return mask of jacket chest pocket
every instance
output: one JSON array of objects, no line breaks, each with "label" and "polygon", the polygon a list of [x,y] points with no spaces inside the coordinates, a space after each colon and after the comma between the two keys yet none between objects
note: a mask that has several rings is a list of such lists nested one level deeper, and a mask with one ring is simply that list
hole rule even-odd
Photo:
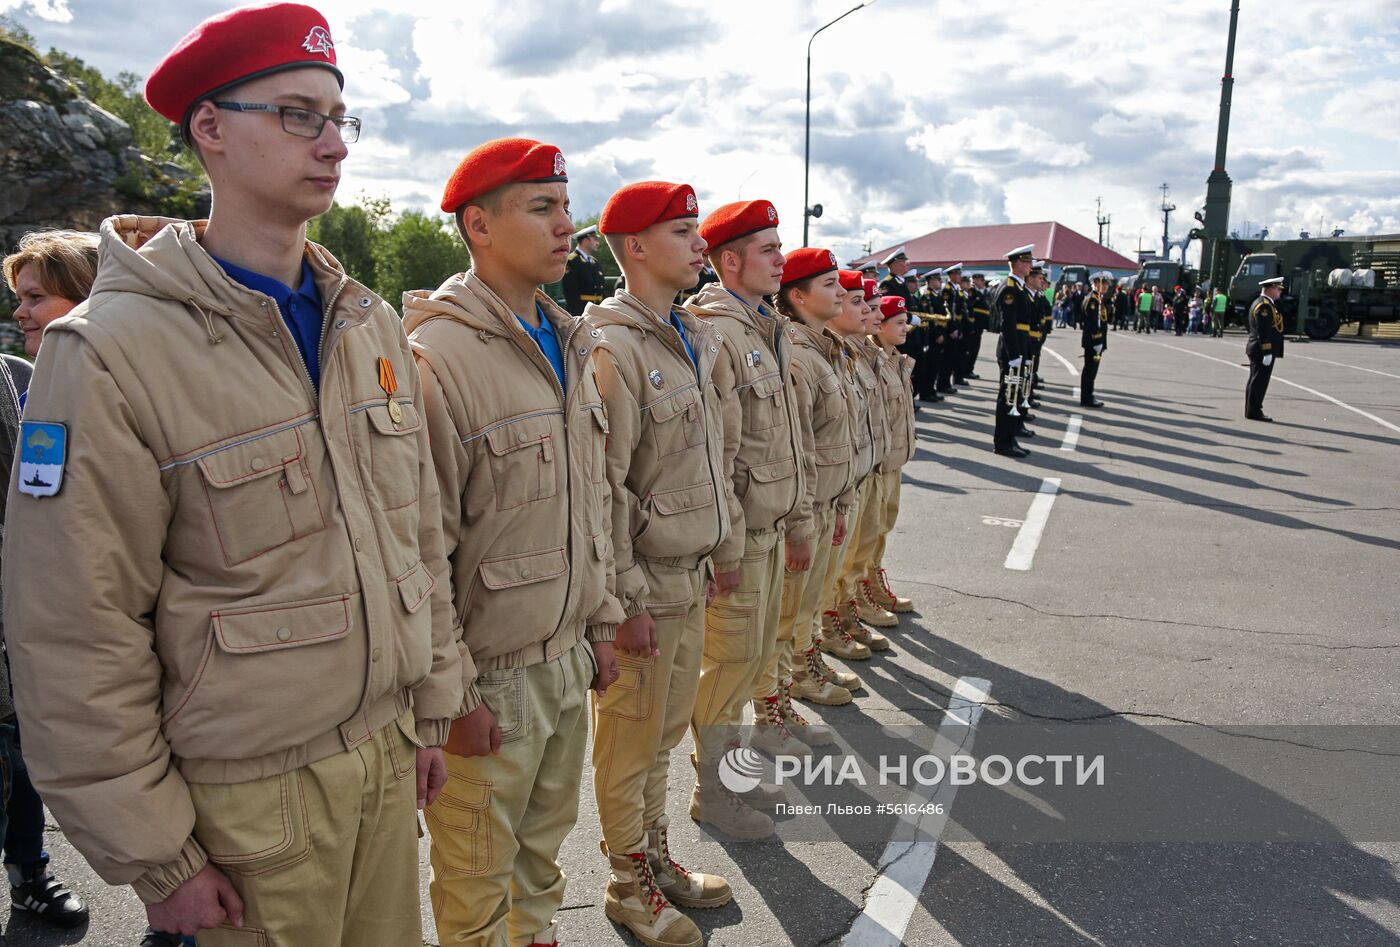
[{"label": "jacket chest pocket", "polygon": [[783,380],[775,374],[756,379],[749,387],[748,395],[744,400],[744,422],[745,432],[769,430],[782,425],[785,419],[785,406],[783,402]]},{"label": "jacket chest pocket", "polygon": [[366,409],[369,423],[369,448],[372,484],[384,510],[400,509],[416,503],[419,498],[420,476],[418,432],[423,425],[415,404],[410,401],[398,401],[398,421],[385,403],[373,404]]},{"label": "jacket chest pocket", "polygon": [[657,455],[662,457],[678,453],[705,443],[705,435],[703,419],[703,404],[697,389],[689,388],[680,391],[666,398],[653,402],[649,407],[652,422],[651,429]]},{"label": "jacket chest pocket", "polygon": [[554,497],[557,492],[557,465],[563,460],[557,456],[556,441],[552,428],[550,416],[523,418],[503,424],[487,433],[486,439],[498,511],[512,509],[528,503]]},{"label": "jacket chest pocket", "polygon": [[203,482],[219,544],[227,565],[236,565],[323,529],[325,525],[300,429],[292,429],[219,450],[198,459],[196,463]]},{"label": "jacket chest pocket", "polygon": [[824,421],[830,421],[847,416],[848,412],[846,391],[839,376],[832,371],[818,378],[817,387],[817,397],[820,411],[819,418]]}]

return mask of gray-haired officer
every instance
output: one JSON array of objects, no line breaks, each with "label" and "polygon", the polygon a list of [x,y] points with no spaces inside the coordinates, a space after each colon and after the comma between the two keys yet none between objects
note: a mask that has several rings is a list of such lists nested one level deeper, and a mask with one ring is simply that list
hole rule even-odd
[{"label": "gray-haired officer", "polygon": [[565,309],[575,317],[581,316],[589,303],[602,303],[606,289],[604,272],[596,257],[600,241],[597,226],[588,226],[572,234],[576,247],[567,258],[565,274],[561,283],[565,298]]},{"label": "gray-haired officer", "polygon": [[1263,413],[1262,405],[1271,377],[1274,361],[1284,355],[1284,322],[1277,305],[1284,289],[1284,280],[1281,276],[1260,281],[1261,295],[1252,304],[1248,313],[1248,339],[1245,350],[1250,363],[1246,394],[1246,419],[1269,422],[1273,419]]}]

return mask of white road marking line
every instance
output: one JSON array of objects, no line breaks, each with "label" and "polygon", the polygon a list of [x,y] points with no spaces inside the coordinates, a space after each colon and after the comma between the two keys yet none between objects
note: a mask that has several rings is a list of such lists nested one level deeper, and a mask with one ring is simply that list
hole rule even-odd
[{"label": "white road marking line", "polygon": [[1285,357],[1292,359],[1293,358],[1304,359],[1336,366],[1343,367],[1393,378],[1400,379],[1400,375],[1363,367],[1309,356],[1294,354],[1290,354]]},{"label": "white road marking line", "polygon": [[1081,386],[1075,386],[1073,389],[1073,397],[1076,401],[1081,400],[1082,395],[1081,392]]},{"label": "white road marking line", "polygon": [[[1281,383],[1301,390],[1368,419],[1396,433],[1400,433],[1400,427],[1370,413],[1317,390],[1282,378],[1275,374],[1271,379],[1271,383]],[[1234,362],[1175,346],[1143,339],[1133,341],[1160,346],[1247,371],[1247,367]]]},{"label": "white road marking line", "polygon": [[[949,817],[957,788],[945,780],[928,799],[911,790],[911,802],[943,803],[943,813],[902,817],[878,862],[879,875],[867,893],[864,909],[841,942],[842,947],[901,947],[910,920],[935,862],[939,836]],[[935,736],[931,752],[945,759],[953,753],[970,754],[975,734],[975,729],[990,693],[990,682],[985,679],[968,677],[956,681],[945,718]]]},{"label": "white road marking line", "polygon": [[1061,482],[1061,478],[1046,478],[1032,501],[1024,522],[1004,563],[1006,569],[1029,572]]},{"label": "white road marking line", "polygon": [[1060,362],[1072,377],[1076,377],[1080,374],[1075,366],[1068,360],[1052,349],[1047,346],[1042,346],[1042,351],[1047,352]]},{"label": "white road marking line", "polygon": [[1082,423],[1082,416],[1078,415],[1072,415],[1069,421],[1064,438],[1059,450],[1072,452],[1076,449]]}]

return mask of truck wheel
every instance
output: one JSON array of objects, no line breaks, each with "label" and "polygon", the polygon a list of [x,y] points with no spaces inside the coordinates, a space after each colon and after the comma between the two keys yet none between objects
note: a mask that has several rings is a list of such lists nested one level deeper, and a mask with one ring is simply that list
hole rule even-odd
[{"label": "truck wheel", "polygon": [[1340,328],[1341,322],[1340,315],[1333,309],[1328,306],[1319,310],[1317,315],[1305,323],[1305,333],[1312,340],[1326,340],[1335,336]]}]

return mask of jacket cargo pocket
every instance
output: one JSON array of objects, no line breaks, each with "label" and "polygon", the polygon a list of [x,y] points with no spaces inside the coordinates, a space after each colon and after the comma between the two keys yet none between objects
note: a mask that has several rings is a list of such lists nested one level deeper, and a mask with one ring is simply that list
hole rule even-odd
[{"label": "jacket cargo pocket", "polygon": [[832,371],[817,379],[817,397],[820,413],[818,420],[827,421],[846,416],[848,412],[847,403],[841,378]]},{"label": "jacket cargo pocket", "polygon": [[207,853],[210,861],[226,873],[241,876],[258,876],[290,867],[307,858],[311,850],[307,801],[299,771],[292,772],[236,784],[188,784],[195,811],[194,836]]},{"label": "jacket cargo pocket", "polygon": [[564,547],[519,553],[483,560],[478,567],[475,594],[469,593],[467,614],[463,618],[464,627],[471,628],[476,621],[509,622],[513,625],[530,625],[543,623],[552,628],[563,611],[569,565]]},{"label": "jacket cargo pocket", "polygon": [[300,430],[294,428],[214,451],[196,460],[204,485],[219,544],[227,565],[236,565],[323,529],[325,525]]},{"label": "jacket cargo pocket", "polygon": [[753,382],[748,391],[742,398],[744,406],[744,432],[746,437],[751,431],[768,430],[782,425],[786,418],[786,410],[783,398],[783,383],[780,377],[775,374],[759,378]]},{"label": "jacket cargo pocket", "polygon": [[563,458],[558,458],[551,419],[554,415],[517,419],[490,430],[486,437],[498,511],[512,509],[528,503],[553,497],[557,494],[557,470]]},{"label": "jacket cargo pocket", "polygon": [[795,458],[787,457],[776,461],[751,466],[747,470],[748,475],[741,498],[746,499],[752,496],[770,493],[775,489],[773,484],[781,484],[785,481],[795,479],[797,470]]},{"label": "jacket cargo pocket", "polygon": [[[758,656],[758,610],[756,601],[752,604],[733,604],[717,602],[710,605],[706,612],[706,627],[704,653],[706,658],[716,663],[726,664],[747,663],[754,661]],[[733,593],[732,598],[743,593]]]},{"label": "jacket cargo pocket", "polygon": [[450,778],[435,802],[426,811],[430,831],[433,835],[435,854],[441,858],[446,869],[458,875],[486,875],[493,868],[493,837],[490,808],[492,783],[467,777],[453,771],[457,763],[449,757]]},{"label": "jacket cargo pocket", "polygon": [[[189,668],[191,678],[180,693],[167,690],[163,726],[177,755],[231,759],[261,755],[280,748],[300,745],[350,718],[359,703],[360,686],[319,687],[313,701],[307,700],[307,688],[318,682],[362,681],[370,659],[360,614],[360,595],[354,593],[290,603],[268,604],[210,612],[210,638],[197,666]],[[183,741],[212,731],[228,735],[216,746],[187,744]],[[275,735],[269,736],[269,725],[276,720]],[[298,707],[292,714],[276,709]]]},{"label": "jacket cargo pocket", "polygon": [[653,710],[655,681],[655,657],[637,658],[619,654],[616,657],[620,675],[599,701],[598,714],[636,721],[649,719]]},{"label": "jacket cargo pocket", "polygon": [[657,457],[664,457],[706,444],[703,416],[703,406],[697,389],[692,386],[681,390],[648,405],[652,423],[650,427]]},{"label": "jacket cargo pocket", "polygon": [[528,731],[527,720],[525,668],[504,668],[487,671],[480,674],[475,683],[483,700],[496,718],[503,744],[522,738]]},{"label": "jacket cargo pocket", "polygon": [[372,483],[383,510],[394,510],[414,504],[419,500],[420,474],[418,432],[423,424],[416,406],[410,401],[398,401],[400,420],[396,422],[387,405],[382,403],[371,404],[366,410],[370,428],[369,447]]},{"label": "jacket cargo pocket", "polygon": [[707,550],[718,543],[722,526],[716,507],[716,488],[710,482],[651,493],[645,503],[646,520],[642,530],[634,540],[634,547],[643,555],[658,558],[665,558],[693,554],[699,545]]}]

